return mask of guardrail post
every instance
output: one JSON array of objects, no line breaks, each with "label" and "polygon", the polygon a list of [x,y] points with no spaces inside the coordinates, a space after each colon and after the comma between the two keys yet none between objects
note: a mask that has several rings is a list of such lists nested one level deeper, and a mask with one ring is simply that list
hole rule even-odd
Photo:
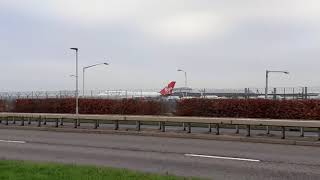
[{"label": "guardrail post", "polygon": [[55,127],[59,127],[59,120],[57,119],[55,119]]},{"label": "guardrail post", "polygon": [[15,117],[12,117],[12,122],[13,120],[12,124],[16,124],[16,120]]},{"label": "guardrail post", "polygon": [[120,121],[116,120],[114,122],[115,128],[114,126],[114,130],[119,130],[119,122]]},{"label": "guardrail post", "polygon": [[188,133],[191,133],[191,123],[188,123]]},{"label": "guardrail post", "polygon": [[251,126],[249,125],[247,125],[247,135],[245,136],[249,137],[251,134]]},{"label": "guardrail post", "polygon": [[236,131],[236,132],[234,133],[239,134],[239,125],[235,125]]},{"label": "guardrail post", "polygon": [[8,125],[9,123],[8,124],[9,118],[10,117],[6,117],[5,125]]},{"label": "guardrail post", "polygon": [[95,122],[94,125],[94,129],[97,129],[98,127],[98,120],[93,121]]},{"label": "guardrail post", "polygon": [[60,126],[63,126],[64,125],[63,118],[60,118]]},{"label": "guardrail post", "polygon": [[303,137],[304,137],[304,127],[300,127],[300,136]]},{"label": "guardrail post", "polygon": [[161,126],[163,126],[161,128],[162,132],[165,132],[165,122],[161,122]]},{"label": "guardrail post", "polygon": [[74,128],[77,128],[77,119],[75,119],[74,122]]},{"label": "guardrail post", "polygon": [[136,130],[139,131],[141,130],[141,122],[140,121],[136,121]]},{"label": "guardrail post", "polygon": [[285,139],[285,127],[283,126],[281,127],[282,131],[282,135],[281,139]]},{"label": "guardrail post", "polygon": [[266,126],[266,134],[269,135],[270,133],[270,127],[268,126]]},{"label": "guardrail post", "polygon": [[24,126],[24,117],[21,117],[21,126]]},{"label": "guardrail post", "polygon": [[186,131],[186,127],[184,122],[182,125],[183,127],[183,131]]},{"label": "guardrail post", "polygon": [[41,117],[39,117],[38,120],[38,127],[42,126],[41,125]]},{"label": "guardrail post", "polygon": [[220,133],[220,128],[219,124],[216,124],[216,135],[219,135]]},{"label": "guardrail post", "polygon": [[209,128],[208,132],[211,133],[212,131],[212,124],[209,124],[208,127]]},{"label": "guardrail post", "polygon": [[29,117],[28,120],[28,125],[32,124],[31,123],[31,117]]},{"label": "guardrail post", "polygon": [[57,118],[55,122],[56,122],[55,127],[59,127],[59,119]]}]

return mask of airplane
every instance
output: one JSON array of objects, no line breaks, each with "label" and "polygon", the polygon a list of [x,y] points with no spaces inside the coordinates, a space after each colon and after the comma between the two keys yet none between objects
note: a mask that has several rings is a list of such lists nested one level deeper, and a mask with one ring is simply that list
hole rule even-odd
[{"label": "airplane", "polygon": [[198,98],[203,99],[228,99],[226,97],[222,97],[214,95],[207,95],[205,96],[203,95],[199,97],[195,96],[184,96],[179,99],[200,99]]},{"label": "airplane", "polygon": [[205,96],[201,96],[201,98],[208,99],[220,99],[220,97],[215,95],[207,95]]},{"label": "airplane", "polygon": [[[257,96],[256,99],[265,99],[265,95],[259,95],[261,96]],[[276,95],[275,99],[279,99],[277,100],[281,99],[285,99],[281,96],[279,95]],[[274,96],[275,95],[269,95],[268,94],[267,99],[274,99]]]},{"label": "airplane", "polygon": [[98,96],[112,98],[150,98],[167,97],[173,94],[172,93],[176,83],[175,81],[171,81],[168,85],[159,92],[155,92],[137,91],[132,91],[118,90],[120,91],[114,90],[110,91],[106,91],[102,93],[98,94]]}]

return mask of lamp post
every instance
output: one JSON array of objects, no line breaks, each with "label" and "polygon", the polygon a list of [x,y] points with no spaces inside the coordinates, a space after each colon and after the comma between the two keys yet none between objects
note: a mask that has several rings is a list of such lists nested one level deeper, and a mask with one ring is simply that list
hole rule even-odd
[{"label": "lamp post", "polygon": [[176,71],[183,72],[184,72],[185,78],[185,85],[186,91],[185,96],[187,96],[187,86],[188,88],[187,81],[187,72],[181,69],[179,69]]},{"label": "lamp post", "polygon": [[[289,72],[287,71],[272,71],[266,70],[266,80],[265,95],[265,99],[268,99],[268,83],[269,73],[280,73],[289,74]],[[266,130],[267,134],[270,134],[270,130],[269,126],[266,126]]]},{"label": "lamp post", "polygon": [[79,78],[78,73],[78,48],[70,48],[70,49],[75,51],[76,53],[76,76],[75,74],[76,78],[76,90],[75,94],[76,98],[76,115],[80,114],[79,113],[79,101],[78,86],[78,76]]},{"label": "lamp post", "polygon": [[268,83],[269,73],[280,73],[289,74],[289,72],[287,71],[272,71],[266,70],[266,79],[265,94],[265,99],[269,98],[268,97]]},{"label": "lamp post", "polygon": [[[181,69],[176,70],[179,72],[184,72],[185,78],[185,87],[186,89],[185,96],[187,96],[187,72]],[[183,125],[183,131],[186,131],[186,127],[185,123],[181,124]]]},{"label": "lamp post", "polygon": [[99,63],[97,64],[92,65],[84,67],[83,68],[83,97],[85,97],[85,71],[86,69],[101,65],[106,65],[106,66],[110,64],[106,63]]},{"label": "lamp post", "polygon": [[179,69],[176,71],[183,72],[184,72],[185,78],[185,87],[187,87],[187,72],[181,69]]}]

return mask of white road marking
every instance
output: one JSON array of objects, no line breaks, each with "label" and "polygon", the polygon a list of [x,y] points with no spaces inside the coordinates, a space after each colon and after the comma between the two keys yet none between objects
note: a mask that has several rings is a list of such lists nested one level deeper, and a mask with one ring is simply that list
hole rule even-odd
[{"label": "white road marking", "polygon": [[205,155],[193,154],[184,154],[185,156],[192,157],[210,158],[217,159],[233,160],[243,161],[256,162],[260,162],[260,160],[253,159],[239,158],[230,157],[216,156]]},{"label": "white road marking", "polygon": [[21,141],[7,140],[0,140],[0,142],[9,143],[18,143],[22,144],[27,143],[25,141]]}]

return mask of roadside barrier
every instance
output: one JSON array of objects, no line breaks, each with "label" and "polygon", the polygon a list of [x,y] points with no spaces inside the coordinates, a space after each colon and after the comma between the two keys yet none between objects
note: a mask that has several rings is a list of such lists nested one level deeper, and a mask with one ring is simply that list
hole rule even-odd
[{"label": "roadside barrier", "polygon": [[211,132],[213,125],[216,129],[216,135],[220,135],[220,125],[233,125],[235,128],[235,133],[239,133],[239,125],[246,125],[246,136],[251,136],[251,126],[265,126],[268,134],[270,131],[270,127],[272,126],[281,128],[282,135],[281,138],[285,140],[286,134],[286,127],[300,127],[300,136],[304,136],[304,128],[313,128],[317,129],[318,135],[318,140],[320,140],[320,120],[291,120],[269,119],[234,118],[224,118],[202,117],[167,116],[149,116],[145,115],[141,116],[129,115],[96,115],[78,114],[80,115],[72,114],[56,114],[34,113],[0,113],[0,123],[4,123],[5,125],[9,125],[9,121],[16,125],[19,121],[21,126],[30,125],[32,121],[36,121],[38,127],[45,125],[50,121],[54,121],[55,127],[64,126],[64,120],[71,120],[74,124],[74,129],[81,125],[81,121],[88,123],[92,121],[94,129],[98,129],[102,121],[113,122],[114,126],[114,130],[118,130],[121,122],[125,121],[128,122],[135,122],[137,131],[141,131],[142,122],[152,122],[158,125],[160,131],[165,132],[167,123],[176,123],[183,124],[184,130],[191,134],[192,129],[192,124],[204,124],[208,125],[209,132]]}]

